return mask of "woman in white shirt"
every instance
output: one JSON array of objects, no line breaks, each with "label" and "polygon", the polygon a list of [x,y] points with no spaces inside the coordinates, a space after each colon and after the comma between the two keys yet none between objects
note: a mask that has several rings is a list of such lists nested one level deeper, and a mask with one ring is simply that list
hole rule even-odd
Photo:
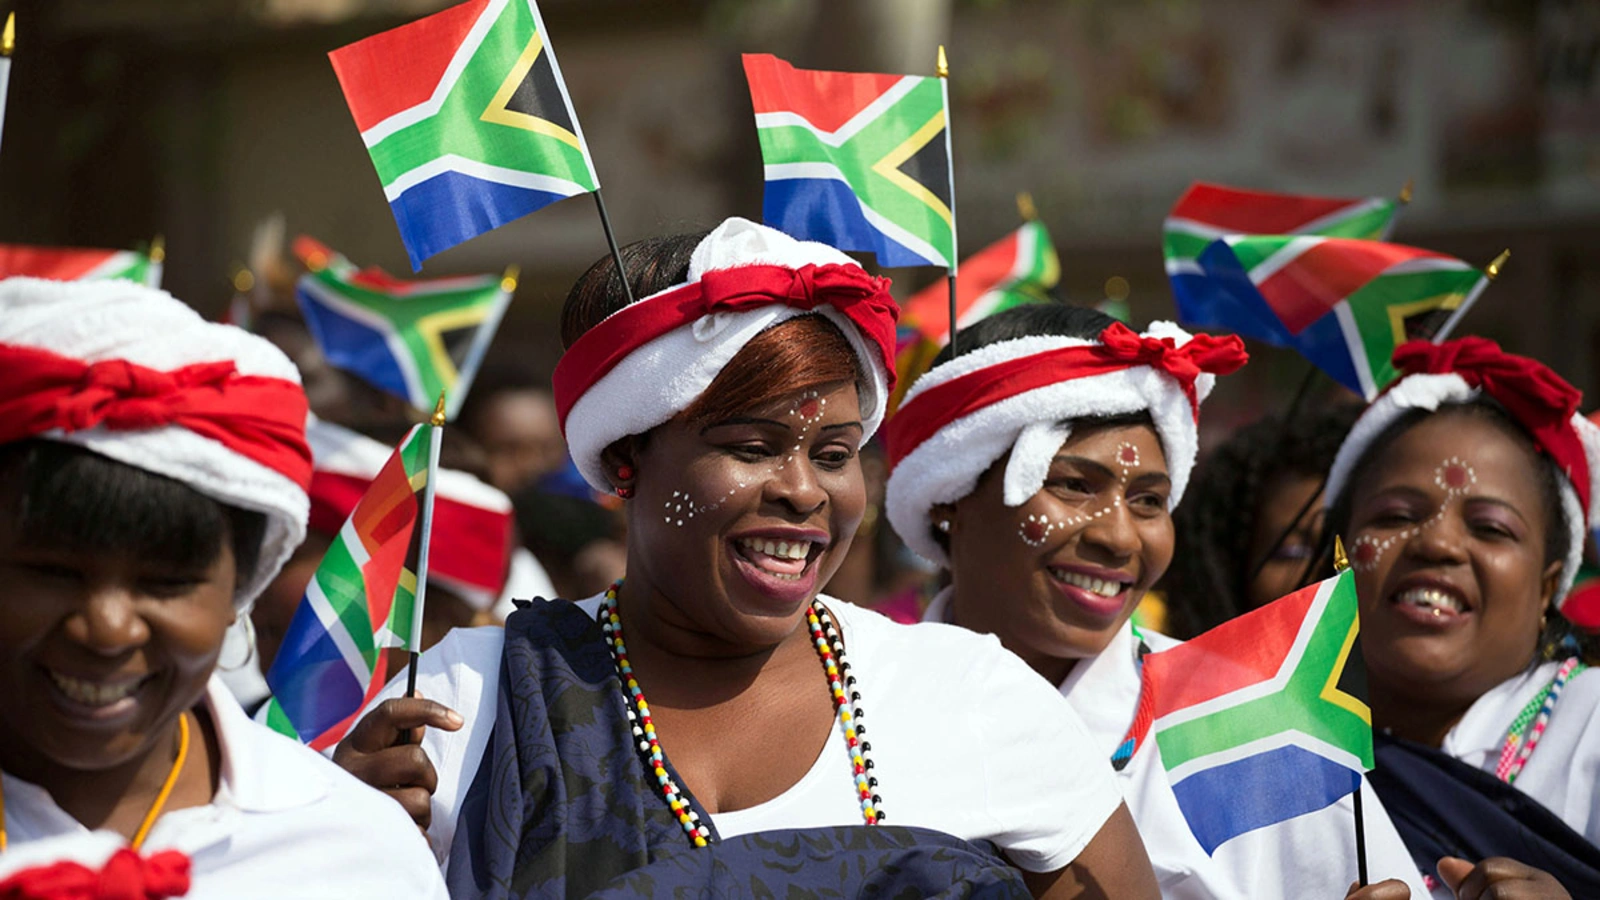
[{"label": "woman in white shirt", "polygon": [[[841,252],[733,218],[706,236],[651,240],[625,249],[632,303],[608,258],[591,269],[569,295],[562,317],[568,350],[555,374],[556,397],[572,456],[591,486],[623,497],[629,525],[627,578],[601,596],[575,604],[535,604],[512,615],[503,631],[458,632],[423,658],[418,699],[389,699],[373,708],[334,756],[371,784],[388,786],[428,830],[455,896],[519,896],[538,891],[583,895],[611,882],[664,894],[672,884],[703,891],[729,870],[778,890],[802,884],[852,895],[882,877],[917,879],[893,888],[935,894],[966,878],[1046,897],[1153,897],[1157,891],[1135,830],[1107,772],[1095,769],[1082,727],[1059,697],[993,640],[938,626],[902,626],[818,593],[847,552],[866,503],[857,449],[877,429],[892,380],[894,307],[884,279],[870,277]],[[1024,874],[983,864],[985,842]],[[950,868],[936,846],[977,864],[978,873]],[[424,724],[420,751],[396,743]]]},{"label": "woman in white shirt", "polygon": [[[951,360],[948,349],[913,387],[887,429],[893,471],[887,485],[888,517],[912,550],[948,568],[953,584],[930,604],[926,617],[995,635],[1061,691],[1089,726],[1099,758],[1115,767],[1166,897],[1341,897],[1357,873],[1350,802],[1232,838],[1209,855],[1189,831],[1160,760],[1134,730],[1144,654],[1172,647],[1175,641],[1130,622],[1135,608],[1175,554],[1172,509],[1183,495],[1196,456],[1199,408],[1218,375],[1232,372],[1246,361],[1237,337],[1191,336],[1170,323],[1156,323],[1142,336],[1094,310],[1044,303],[1013,309],[982,320],[957,336],[963,353]],[[1379,877],[1408,876],[1411,868],[1397,840],[1381,841],[1385,821],[1369,807],[1369,861]]]},{"label": "woman in white shirt", "polygon": [[[1478,337],[1437,344],[1414,342],[1397,349],[1393,362],[1404,377],[1370,406],[1342,445],[1328,479],[1329,533],[1343,534],[1356,575],[1374,726],[1381,730],[1378,774],[1395,765],[1409,765],[1409,781],[1440,771],[1465,789],[1392,803],[1398,822],[1425,806],[1483,795],[1491,801],[1473,813],[1458,805],[1439,811],[1444,820],[1471,818],[1486,829],[1475,837],[1423,819],[1404,832],[1420,865],[1429,870],[1440,854],[1505,853],[1524,847],[1522,829],[1546,810],[1590,846],[1556,854],[1588,858],[1587,864],[1558,874],[1582,897],[1600,890],[1600,804],[1595,793],[1600,774],[1600,673],[1585,664],[1594,662],[1600,603],[1571,592],[1589,529],[1596,520],[1595,479],[1600,472],[1600,430],[1577,413],[1582,395],[1548,368]],[[1519,793],[1539,804],[1508,825],[1518,832],[1510,837],[1486,827],[1495,810],[1516,805]],[[1468,772],[1455,771],[1441,756],[1467,763]],[[1385,791],[1407,789],[1406,779],[1396,779]]]},{"label": "woman in white shirt", "polygon": [[22,851],[34,862],[57,851],[94,867],[117,845],[154,855],[177,850],[191,860],[190,898],[444,896],[443,884],[403,811],[313,752],[250,722],[214,674],[225,635],[303,536],[310,461],[304,438],[306,401],[291,363],[268,343],[229,326],[212,325],[164,293],[123,281],[62,283],[17,278],[0,282],[0,495],[0,757],[0,871],[7,853]]}]

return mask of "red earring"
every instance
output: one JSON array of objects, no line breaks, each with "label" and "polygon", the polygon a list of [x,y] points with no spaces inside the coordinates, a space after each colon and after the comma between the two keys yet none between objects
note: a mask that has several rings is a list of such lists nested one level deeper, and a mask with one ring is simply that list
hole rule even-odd
[{"label": "red earring", "polygon": [[634,494],[634,489],[629,486],[617,486],[616,491],[619,498],[626,500],[632,498]]},{"label": "red earring", "polygon": [[621,465],[617,471],[617,477],[621,480],[631,480],[634,476],[634,472],[630,465]]}]

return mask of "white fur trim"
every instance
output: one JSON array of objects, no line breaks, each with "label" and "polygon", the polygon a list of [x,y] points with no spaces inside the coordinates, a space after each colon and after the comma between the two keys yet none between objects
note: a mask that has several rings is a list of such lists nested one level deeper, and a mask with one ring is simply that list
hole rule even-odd
[{"label": "white fur trim", "polygon": [[[1409,375],[1376,399],[1357,421],[1341,445],[1329,473],[1323,496],[1325,507],[1331,508],[1345,491],[1353,469],[1380,435],[1410,409],[1422,409],[1432,412],[1447,404],[1465,404],[1477,398],[1482,391],[1470,386],[1456,373]],[[1594,501],[1595,479],[1600,473],[1600,428],[1575,414],[1571,423],[1582,441],[1591,479],[1591,508],[1586,516],[1569,478],[1560,480],[1562,512],[1569,539],[1555,601],[1559,609],[1573,585],[1581,563],[1588,531],[1596,522],[1597,505]]]},{"label": "white fur trim", "polygon": [[[369,481],[374,480],[396,449],[345,427],[311,417],[308,421],[307,436],[313,455],[315,471],[344,475]],[[437,498],[503,514],[512,513],[513,505],[506,494],[467,472],[441,467],[436,474],[435,489]]]},{"label": "white fur trim", "polygon": [[[1198,451],[1198,430],[1192,407],[1178,384],[1164,373],[1143,365],[1099,375],[1063,381],[1013,396],[947,424],[902,459],[891,474],[886,489],[886,512],[893,528],[914,552],[943,567],[949,561],[929,532],[929,513],[935,505],[955,502],[973,492],[980,476],[1002,455],[1011,452],[1004,488],[1005,503],[1016,507],[1041,490],[1050,462],[1066,438],[1066,433],[1050,447],[1044,437],[1056,433],[1052,427],[1080,418],[1113,416],[1148,411],[1161,441],[1172,486],[1167,508],[1176,508],[1186,488]],[[1002,362],[1052,350],[1098,343],[1088,340],[1056,336],[1029,336],[974,349],[924,374],[907,393],[902,409],[929,388]],[[1191,335],[1169,322],[1151,324],[1146,336],[1174,338],[1181,347]],[[1216,377],[1204,373],[1196,382],[1197,396],[1203,399],[1213,388]],[[1024,431],[1040,423],[1052,429],[1034,429],[1024,441]]]},{"label": "white fur trim", "polygon": [[[709,315],[648,342],[629,355],[587,390],[573,405],[566,422],[566,440],[574,462],[589,485],[599,492],[613,492],[601,461],[602,450],[621,438],[645,433],[671,419],[701,396],[720,372],[755,336],[779,323],[801,315],[820,314],[836,325],[851,344],[869,379],[869,389],[860,399],[865,442],[881,424],[887,396],[888,377],[878,352],[846,317],[826,305],[812,313],[775,303],[758,309]],[[809,264],[858,265],[842,252],[821,243],[798,241],[781,232],[740,218],[730,218],[704,238],[690,257],[689,284],[700,280],[705,272],[752,265],[778,265],[796,269]],[[657,294],[637,302],[650,302]]]},{"label": "white fur trim", "polygon": [[[235,327],[208,322],[168,293],[125,281],[58,282],[28,277],[0,280],[0,343],[41,349],[86,362],[118,359],[164,371],[204,362],[232,360],[240,374],[275,378],[300,385],[299,375],[293,364],[271,343]],[[268,521],[258,568],[236,588],[235,605],[245,611],[304,538],[309,502],[305,492],[287,476],[238,454],[216,442],[174,425],[142,432],[112,431],[99,427],[67,434],[57,432],[41,436],[74,444],[120,462],[178,480],[220,502],[267,515]]]}]

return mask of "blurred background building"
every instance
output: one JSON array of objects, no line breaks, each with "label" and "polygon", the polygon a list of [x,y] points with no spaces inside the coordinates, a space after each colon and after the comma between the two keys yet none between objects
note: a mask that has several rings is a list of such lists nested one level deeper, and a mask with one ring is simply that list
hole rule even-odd
[{"label": "blurred background building", "polygon": [[[667,231],[707,228],[731,213],[760,218],[761,167],[739,52],[772,51],[802,67],[932,73],[936,45],[949,46],[960,242],[971,252],[1016,226],[1016,192],[1030,191],[1061,252],[1065,298],[1085,304],[1125,294],[1138,324],[1173,313],[1159,243],[1162,216],[1191,180],[1211,180],[1264,189],[1352,195],[1394,194],[1410,178],[1416,190],[1393,238],[1485,264],[1507,246],[1513,259],[1462,327],[1546,360],[1596,399],[1600,391],[1600,0],[561,0],[540,4],[623,242]],[[288,235],[308,232],[361,263],[409,273],[396,228],[326,57],[326,51],[447,6],[439,0],[0,0],[20,21],[0,170],[0,241],[128,247],[159,233],[167,240],[167,287],[208,314],[220,314],[263,223],[279,216]],[[606,251],[592,203],[576,197],[447,252],[427,263],[428,276],[522,266],[522,285],[493,354],[554,365],[558,306],[573,278]],[[1292,354],[1259,347],[1258,362],[1220,392],[1216,429],[1283,402],[1307,367]],[[940,275],[936,270],[898,270],[901,296]]]}]

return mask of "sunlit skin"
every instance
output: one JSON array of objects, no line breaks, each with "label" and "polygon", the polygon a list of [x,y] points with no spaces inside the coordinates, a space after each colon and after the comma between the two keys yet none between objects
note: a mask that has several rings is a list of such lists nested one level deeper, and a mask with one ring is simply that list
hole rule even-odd
[{"label": "sunlit skin", "polygon": [[[59,806],[88,828],[106,828],[130,837],[145,816],[175,761],[179,715],[198,706],[234,614],[235,563],[228,542],[208,567],[188,571],[152,561],[99,554],[71,547],[30,545],[10,524],[14,518],[0,509],[0,579],[6,597],[0,617],[0,770],[46,789]],[[217,742],[207,715],[198,711],[190,720],[192,749],[165,810],[210,803],[218,770]],[[68,695],[57,681],[61,675],[114,693],[136,683],[132,692],[111,702],[86,702]]]},{"label": "sunlit skin", "polygon": [[[992,634],[1047,679],[1059,685],[1078,661],[1102,652],[1173,559],[1174,528],[1167,504],[1171,486],[1159,437],[1148,424],[1076,428],[1053,459],[1042,490],[1020,507],[1007,507],[1003,501],[1004,456],[982,476],[975,490],[957,503],[934,508],[932,520],[948,519],[955,624]],[[1070,573],[1120,584],[1114,597],[1095,597],[1061,579]]]},{"label": "sunlit skin", "polygon": [[[1252,571],[1246,573],[1246,601],[1252,609],[1289,594],[1301,586],[1311,559],[1319,546],[1325,513],[1320,497],[1323,481],[1320,476],[1288,474],[1275,479],[1263,488],[1247,559]],[[1303,509],[1304,513],[1290,528],[1292,517]],[[1281,536],[1282,540],[1274,547],[1273,542]]]},{"label": "sunlit skin", "polygon": [[[1479,696],[1522,670],[1534,659],[1542,621],[1557,586],[1561,561],[1546,561],[1546,529],[1558,523],[1547,522],[1537,474],[1542,461],[1493,422],[1471,415],[1447,412],[1424,419],[1383,449],[1352,492],[1349,532],[1362,620],[1362,645],[1368,669],[1374,725],[1435,747]],[[1421,587],[1453,596],[1462,611],[1425,609],[1402,599]],[[1446,473],[1460,477],[1464,487],[1451,491]],[[1364,543],[1383,550],[1363,550]]]}]

